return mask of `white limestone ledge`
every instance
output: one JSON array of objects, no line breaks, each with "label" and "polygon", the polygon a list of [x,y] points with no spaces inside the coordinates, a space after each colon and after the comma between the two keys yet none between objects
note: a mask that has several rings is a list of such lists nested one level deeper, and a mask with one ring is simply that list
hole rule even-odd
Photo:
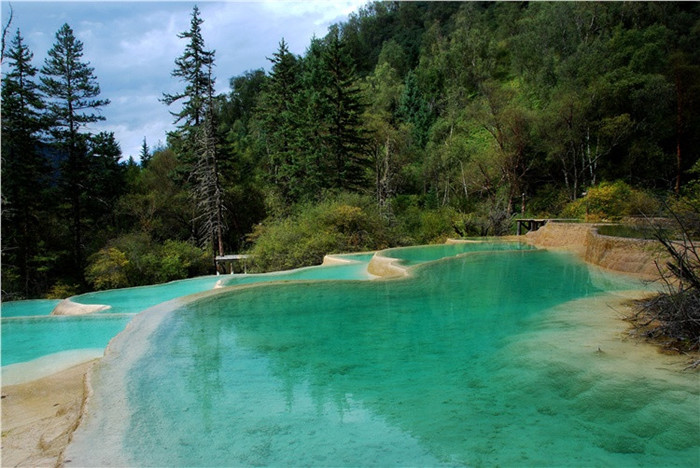
[{"label": "white limestone ledge", "polygon": [[68,298],[60,302],[52,311],[51,315],[64,316],[69,316],[84,315],[107,310],[112,307],[108,305],[94,304],[81,304],[72,301]]},{"label": "white limestone ledge", "polygon": [[409,275],[408,269],[400,265],[400,259],[392,258],[381,255],[381,252],[377,252],[372,258],[367,268],[369,273],[378,277],[389,278],[403,277]]}]

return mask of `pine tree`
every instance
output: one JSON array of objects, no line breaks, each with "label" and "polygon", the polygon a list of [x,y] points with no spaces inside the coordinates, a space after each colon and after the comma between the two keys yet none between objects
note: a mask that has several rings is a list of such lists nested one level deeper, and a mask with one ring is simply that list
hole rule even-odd
[{"label": "pine tree", "polygon": [[328,43],[324,57],[326,71],[329,77],[324,93],[328,107],[326,143],[334,170],[334,187],[339,188],[357,190],[364,185],[365,170],[368,163],[364,153],[367,140],[361,117],[365,107],[361,99],[361,90],[357,85],[354,65],[339,36],[338,28],[334,26],[327,37]]},{"label": "pine tree", "polygon": [[120,196],[125,193],[126,166],[120,163],[122,154],[120,146],[116,140],[113,132],[100,132],[90,138],[88,143],[89,153],[89,169],[87,177],[87,193],[86,214],[98,229],[102,226],[115,224],[114,209]]},{"label": "pine tree", "polygon": [[23,145],[23,149],[32,148],[38,140],[37,134],[41,128],[41,121],[40,112],[45,106],[37,85],[33,80],[38,70],[31,64],[33,55],[23,41],[19,28],[12,41],[8,56],[10,60],[10,69],[2,81],[2,108],[3,156],[7,156],[18,145]]},{"label": "pine tree", "polygon": [[324,92],[329,83],[330,78],[325,66],[325,45],[322,39],[313,38],[301,63],[301,90],[296,107],[299,111],[299,134],[300,142],[299,149],[301,153],[298,157],[302,169],[300,173],[304,176],[300,183],[294,184],[299,188],[300,198],[317,199],[324,188],[328,188],[332,185],[334,168],[329,163],[328,151],[325,139],[328,133],[326,122],[331,112],[328,101]]},{"label": "pine tree", "polygon": [[[45,204],[41,193],[47,185],[48,164],[38,151],[39,140],[38,135],[41,129],[40,112],[45,106],[34,79],[37,70],[31,63],[33,55],[25,44],[18,29],[6,56],[9,60],[9,69],[2,81],[2,237],[3,289],[21,290],[26,298],[34,293],[35,269],[30,266],[31,259],[36,253],[41,231],[39,213]],[[16,275],[18,282],[13,284],[11,277]]]},{"label": "pine tree", "polygon": [[57,149],[65,155],[65,161],[61,169],[61,179],[70,205],[71,217],[73,265],[79,280],[83,281],[83,199],[86,194],[86,172],[89,166],[87,147],[88,136],[80,131],[87,125],[105,119],[93,112],[108,104],[109,100],[95,98],[100,94],[100,88],[89,62],[80,62],[83,55],[83,43],[75,38],[73,31],[68,24],[64,24],[56,34],[56,42],[50,50],[42,68],[41,89],[48,99],[47,114],[49,129]]},{"label": "pine tree", "polygon": [[299,155],[298,144],[300,121],[299,109],[296,105],[296,100],[300,91],[299,64],[297,58],[289,52],[286,42],[282,39],[277,50],[269,60],[272,64],[272,69],[261,96],[258,109],[264,134],[265,149],[268,156],[268,171],[271,182],[280,190],[281,194],[288,202],[297,198],[296,190],[300,178],[298,160]]},{"label": "pine tree", "polygon": [[192,182],[190,189],[197,206],[197,212],[193,221],[197,225],[200,241],[204,246],[212,242],[213,250],[224,255],[223,193],[220,182],[221,176],[219,170],[219,137],[216,124],[214,90],[215,80],[212,73],[215,52],[206,50],[200,27],[203,21],[200,17],[198,8],[194,5],[189,30],[178,35],[182,39],[190,39],[182,56],[175,60],[176,67],[171,75],[186,83],[184,90],[177,94],[164,94],[162,101],[169,106],[183,99],[182,110],[171,113],[176,118],[174,123],[179,124],[178,131],[170,136],[176,144],[178,156],[187,166],[188,179]]},{"label": "pine tree", "polygon": [[140,155],[139,155],[141,163],[141,167],[147,167],[147,166],[150,161],[152,157],[152,155],[148,146],[147,143],[146,137],[144,137],[141,148]]},{"label": "pine tree", "polygon": [[203,122],[206,111],[207,99],[207,93],[210,85],[211,77],[207,70],[214,62],[214,51],[206,51],[201,31],[201,25],[204,21],[200,18],[198,6],[194,5],[189,30],[177,35],[181,39],[189,39],[184,52],[175,62],[176,67],[171,74],[174,77],[178,78],[186,84],[184,91],[174,94],[163,93],[162,101],[169,106],[179,101],[183,101],[181,111],[171,113],[175,118],[175,124],[180,124],[179,129],[186,140],[191,137],[191,132]]},{"label": "pine tree", "polygon": [[401,96],[397,113],[399,118],[405,122],[412,125],[412,133],[414,140],[419,148],[424,148],[427,142],[428,132],[433,121],[432,116],[419,88],[417,78],[414,72],[410,71],[406,76],[404,90]]}]

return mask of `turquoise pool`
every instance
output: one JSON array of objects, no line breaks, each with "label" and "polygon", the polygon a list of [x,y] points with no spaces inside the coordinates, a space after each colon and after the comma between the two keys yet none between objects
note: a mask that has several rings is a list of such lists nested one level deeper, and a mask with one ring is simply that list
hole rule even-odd
[{"label": "turquoise pool", "polygon": [[[2,303],[2,366],[22,364],[56,354],[71,351],[104,349],[112,338],[117,335],[136,314],[156,305],[177,298],[213,289],[217,285],[249,284],[263,282],[304,280],[351,279],[370,279],[366,266],[373,254],[363,253],[337,256],[351,262],[347,264],[311,267],[265,274],[208,276],[143,287],[128,288],[93,292],[72,297],[72,301],[81,304],[96,304],[109,305],[110,309],[84,316],[50,316],[51,312],[60,300],[36,300]],[[39,361],[43,368],[49,370],[44,361]],[[95,353],[84,354],[91,360]],[[74,359],[67,362],[74,364]]]},{"label": "turquoise pool", "polygon": [[278,281],[307,280],[352,279],[369,279],[366,269],[367,265],[373,254],[356,254],[339,256],[353,262],[348,264],[324,266],[316,266],[285,271],[262,274],[240,274],[202,277],[149,286],[92,292],[71,298],[72,301],[83,304],[108,304],[111,308],[97,314],[124,313],[138,313],[148,308],[166,301],[212,289],[217,285],[222,286]]},{"label": "turquoise pool", "polygon": [[99,291],[84,294],[72,297],[71,301],[82,304],[101,304],[111,306],[106,310],[97,313],[99,314],[130,313],[135,314],[160,303],[174,299],[214,288],[217,282],[222,277],[216,276],[206,276],[195,278],[148,286]]},{"label": "turquoise pool", "polygon": [[[93,375],[94,395],[88,412],[65,455],[74,465],[189,466],[273,465],[346,466],[390,465],[563,466],[698,466],[700,459],[699,383],[697,374],[684,372],[646,347],[620,341],[619,332],[625,328],[609,305],[642,285],[630,279],[591,268],[570,255],[536,250],[502,250],[474,253],[414,267],[414,274],[407,279],[370,281],[311,281],[253,285],[213,292],[178,308],[159,306],[137,317],[131,331],[119,335]],[[427,250],[411,252],[409,262],[441,255]]]},{"label": "turquoise pool", "polygon": [[50,315],[55,306],[61,301],[59,300],[26,300],[24,301],[19,301],[5,302],[0,305],[0,316],[4,318],[11,317],[16,317],[39,316]]},{"label": "turquoise pool", "polygon": [[425,246],[408,247],[389,249],[382,251],[382,255],[387,257],[399,259],[403,265],[410,266],[414,266],[423,263],[437,260],[443,258],[474,252],[486,251],[517,250],[534,250],[535,248],[528,244],[517,242],[483,241],[477,242],[463,242],[452,244],[448,244]]},{"label": "turquoise pool", "polygon": [[52,354],[71,350],[105,348],[111,339],[124,329],[124,328],[134,316],[122,314],[110,314],[103,316],[79,316],[73,317],[65,316],[31,317],[8,319],[2,319],[2,366],[31,361]]}]

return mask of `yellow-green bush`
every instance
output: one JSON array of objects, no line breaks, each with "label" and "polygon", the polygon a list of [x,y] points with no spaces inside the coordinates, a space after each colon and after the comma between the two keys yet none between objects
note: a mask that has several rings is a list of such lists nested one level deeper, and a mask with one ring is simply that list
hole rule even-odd
[{"label": "yellow-green bush", "polygon": [[85,272],[86,278],[97,290],[127,287],[129,284],[126,272],[129,261],[124,253],[118,249],[113,247],[108,247],[99,251],[91,257],[91,261]]},{"label": "yellow-green bush", "polygon": [[110,244],[91,256],[85,272],[86,279],[97,290],[152,284],[187,278],[213,272],[213,255],[185,241],[168,240],[163,243],[154,242],[146,234],[130,234],[112,240]]},{"label": "yellow-green bush", "polygon": [[61,281],[54,284],[49,292],[46,296],[46,299],[64,299],[76,295],[79,291],[79,286],[76,284],[67,284]]},{"label": "yellow-green bush", "polygon": [[282,270],[321,263],[325,254],[380,249],[389,246],[389,234],[386,225],[379,215],[372,198],[355,195],[343,194],[317,204],[309,204],[299,207],[294,215],[279,219],[269,219],[255,228],[248,238],[254,244],[250,251],[253,256],[254,268],[260,271]]},{"label": "yellow-green bush", "polygon": [[562,215],[568,218],[578,218],[593,222],[606,220],[617,220],[624,216],[652,215],[658,211],[659,207],[658,201],[652,196],[645,192],[636,189],[621,181],[603,182],[596,186],[589,189],[584,197],[569,203],[563,210]]}]

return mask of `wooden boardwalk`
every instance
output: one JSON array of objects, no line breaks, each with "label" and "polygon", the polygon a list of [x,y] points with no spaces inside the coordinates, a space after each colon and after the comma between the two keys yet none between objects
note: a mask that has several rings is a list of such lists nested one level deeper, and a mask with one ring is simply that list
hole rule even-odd
[{"label": "wooden boardwalk", "polygon": [[580,222],[580,220],[572,218],[529,218],[525,219],[516,219],[517,227],[517,235],[522,235],[523,226],[528,231],[533,231],[538,229],[543,226],[549,222]]},{"label": "wooden boardwalk", "polygon": [[[219,265],[223,266],[225,272],[227,269],[230,274],[233,274],[233,264],[237,261],[243,260],[243,269],[244,273],[247,273],[247,260],[251,256],[241,254],[232,255],[216,256],[215,261],[217,268],[217,274],[219,274]],[[228,266],[228,268],[225,267]]]},{"label": "wooden boardwalk", "polygon": [[550,219],[535,219],[532,218],[528,219],[516,219],[517,225],[517,235],[522,235],[522,231],[524,226],[528,231],[536,230],[545,225]]}]

